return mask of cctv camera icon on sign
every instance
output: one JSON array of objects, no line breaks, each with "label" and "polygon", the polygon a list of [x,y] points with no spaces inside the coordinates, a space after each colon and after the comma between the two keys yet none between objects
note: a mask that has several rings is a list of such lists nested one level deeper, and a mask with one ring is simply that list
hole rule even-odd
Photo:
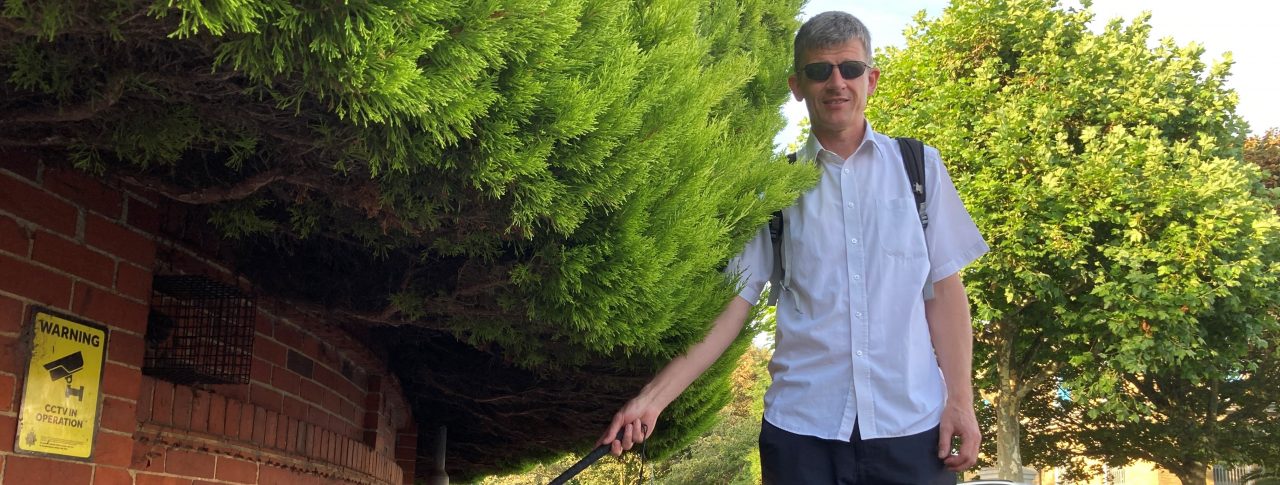
[{"label": "cctv camera icon on sign", "polygon": [[84,392],[84,385],[77,388],[72,387],[73,375],[83,369],[84,365],[84,361],[82,352],[78,351],[66,356],[45,364],[44,367],[50,374],[51,380],[56,381],[61,379],[65,379],[67,384],[65,397],[76,397],[83,402]]}]

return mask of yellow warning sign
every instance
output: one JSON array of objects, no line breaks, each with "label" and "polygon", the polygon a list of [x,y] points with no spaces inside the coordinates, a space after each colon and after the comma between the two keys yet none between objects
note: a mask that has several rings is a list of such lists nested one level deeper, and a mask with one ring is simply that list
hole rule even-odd
[{"label": "yellow warning sign", "polygon": [[87,459],[91,456],[98,423],[100,391],[108,332],[104,327],[79,321],[35,307],[31,322],[32,350],[27,371],[15,445],[16,451],[21,452]]}]

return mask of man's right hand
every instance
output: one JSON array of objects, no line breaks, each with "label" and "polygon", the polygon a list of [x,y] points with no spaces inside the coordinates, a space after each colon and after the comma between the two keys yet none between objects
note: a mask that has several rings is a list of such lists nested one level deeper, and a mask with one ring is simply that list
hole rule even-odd
[{"label": "man's right hand", "polygon": [[[714,322],[711,330],[703,340],[689,349],[685,354],[677,357],[670,362],[632,399],[617,413],[598,441],[598,445],[610,445],[612,455],[619,456],[624,451],[652,436],[659,414],[721,355],[743,328],[752,304],[739,296],[734,296]],[[618,430],[623,430],[622,440],[617,439]]]},{"label": "man's right hand", "polygon": [[[651,400],[642,395],[632,399],[619,411],[615,415],[612,421],[598,441],[598,445],[610,445],[610,453],[618,457],[626,450],[630,450],[636,444],[644,442],[652,433],[655,428],[657,418],[663,408],[652,404]],[[617,439],[619,430],[623,431],[621,439]]]}]

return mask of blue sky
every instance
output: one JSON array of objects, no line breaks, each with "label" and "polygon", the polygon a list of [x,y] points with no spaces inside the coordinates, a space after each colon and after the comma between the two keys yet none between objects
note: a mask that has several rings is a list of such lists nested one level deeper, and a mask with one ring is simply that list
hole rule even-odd
[{"label": "blue sky", "polygon": [[[1224,52],[1232,52],[1234,63],[1228,85],[1239,94],[1238,113],[1248,121],[1253,133],[1260,134],[1268,128],[1280,127],[1280,67],[1276,67],[1280,54],[1274,51],[1280,38],[1272,23],[1280,17],[1280,2],[1249,0],[1220,0],[1213,2],[1182,0],[1143,1],[1137,0],[1095,0],[1091,8],[1095,15],[1095,30],[1115,16],[1130,20],[1144,11],[1150,11],[1153,38],[1173,37],[1180,46],[1194,41],[1206,47],[1205,58],[1211,62],[1222,58]],[[802,19],[826,10],[844,10],[858,16],[872,32],[873,48],[889,45],[903,45],[902,31],[917,11],[924,10],[929,17],[938,17],[949,2],[944,0],[812,0],[803,8]],[[781,147],[795,139],[799,131],[796,123],[806,115],[803,105],[793,101],[784,105],[783,112],[789,119],[789,127],[774,139]],[[1064,5],[1079,7],[1079,1],[1065,0]]]}]

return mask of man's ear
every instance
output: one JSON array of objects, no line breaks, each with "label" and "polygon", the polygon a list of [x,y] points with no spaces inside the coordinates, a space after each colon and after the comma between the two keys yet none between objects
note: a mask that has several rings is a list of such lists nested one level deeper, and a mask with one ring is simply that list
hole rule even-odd
[{"label": "man's ear", "polygon": [[878,83],[878,79],[880,76],[880,72],[879,68],[871,67],[868,73],[868,85],[867,96],[871,96],[875,91]]},{"label": "man's ear", "polygon": [[803,95],[799,89],[799,81],[796,74],[793,74],[788,77],[788,84],[793,96],[796,101],[804,101]]}]

